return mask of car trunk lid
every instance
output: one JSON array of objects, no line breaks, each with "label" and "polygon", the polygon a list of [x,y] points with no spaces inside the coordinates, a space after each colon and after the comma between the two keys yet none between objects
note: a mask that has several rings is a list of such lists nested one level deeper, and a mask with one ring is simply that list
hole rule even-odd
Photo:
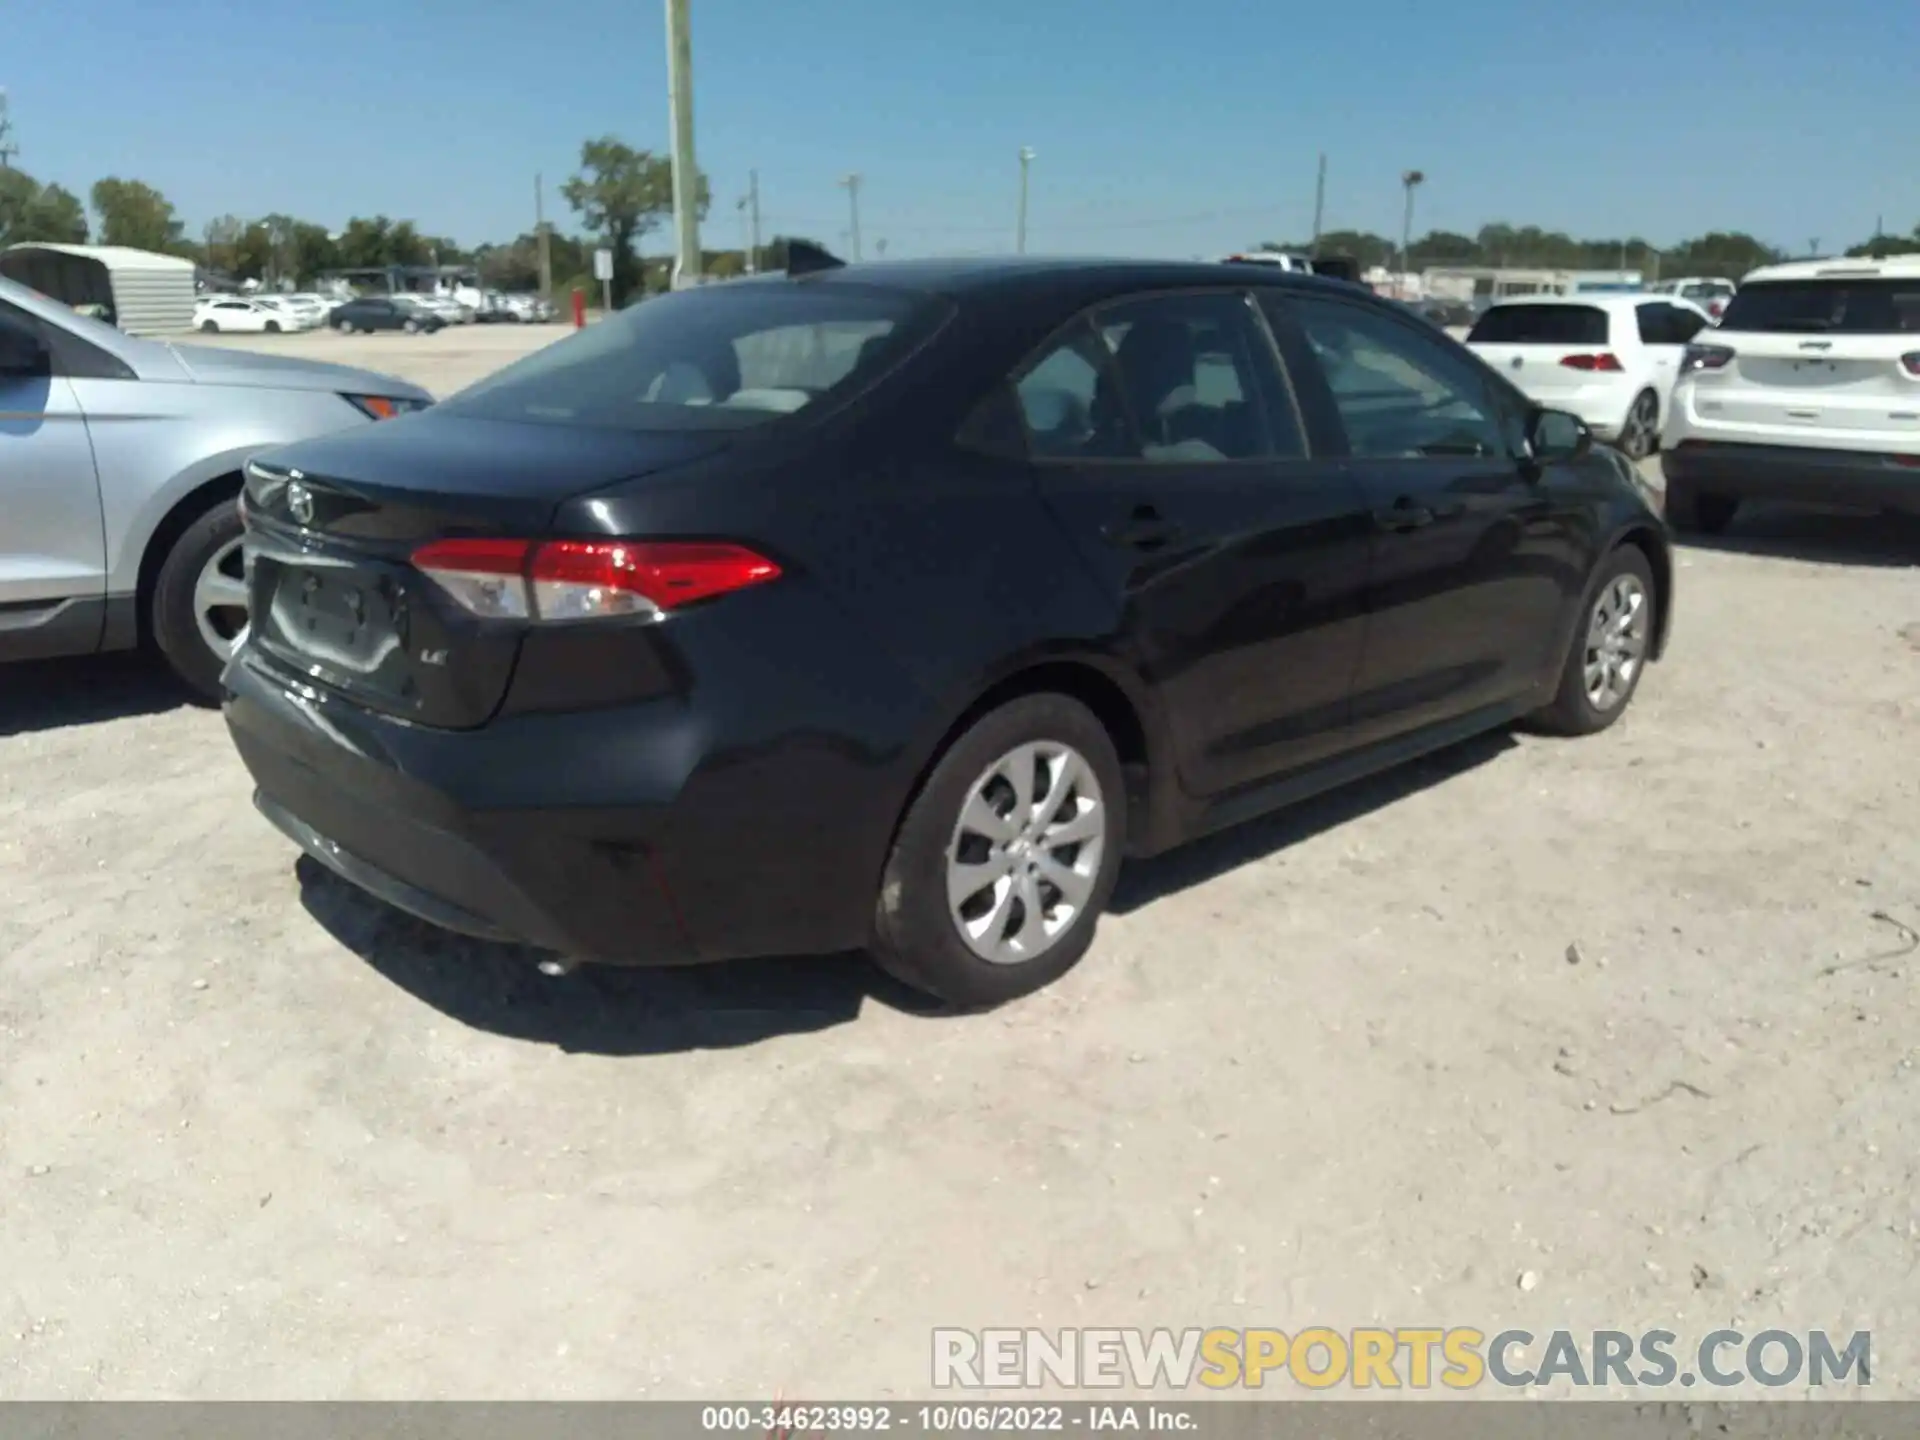
[{"label": "car trunk lid", "polygon": [[557,507],[569,497],[688,463],[723,448],[725,435],[652,433],[442,417],[431,411],[272,452],[249,467],[246,489],[252,618],[249,644],[279,667],[377,710],[442,728],[472,728],[489,720],[507,691],[526,627],[518,621],[480,619],[464,610],[410,562],[412,554],[427,541],[452,537],[539,538],[547,533]]},{"label": "car trunk lid", "polygon": [[1542,401],[1571,395],[1590,383],[1597,372],[1619,368],[1611,348],[1611,315],[1597,306],[1577,304],[1526,303],[1495,306],[1484,313],[1469,332],[1467,347],[1529,395]]},{"label": "car trunk lid", "polygon": [[1903,357],[1920,354],[1920,334],[1877,335],[1731,332],[1705,332],[1695,343],[1730,350],[1732,358],[1719,368],[1695,372],[1693,405],[1703,418],[1722,422],[1766,426],[1788,431],[1812,428],[1888,435],[1891,444],[1920,437],[1920,376],[1907,366]]}]

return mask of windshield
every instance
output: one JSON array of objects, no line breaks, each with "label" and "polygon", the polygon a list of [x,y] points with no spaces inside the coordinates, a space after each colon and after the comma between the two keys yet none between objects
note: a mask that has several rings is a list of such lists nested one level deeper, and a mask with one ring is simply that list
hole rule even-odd
[{"label": "windshield", "polygon": [[842,285],[796,284],[784,280],[704,287],[649,299],[526,358],[441,404],[442,414],[642,430],[742,430],[864,390],[945,317],[941,303],[923,295]]},{"label": "windshield", "polygon": [[1489,308],[1475,323],[1468,337],[1468,343],[1531,344],[1575,346],[1607,344],[1609,337],[1608,313],[1596,307],[1571,304],[1516,304]]},{"label": "windshield", "polygon": [[1920,277],[1897,280],[1874,277],[1836,278],[1762,282],[1741,287],[1729,302],[1718,327],[1724,331],[1863,334],[1883,335],[1920,333]]}]

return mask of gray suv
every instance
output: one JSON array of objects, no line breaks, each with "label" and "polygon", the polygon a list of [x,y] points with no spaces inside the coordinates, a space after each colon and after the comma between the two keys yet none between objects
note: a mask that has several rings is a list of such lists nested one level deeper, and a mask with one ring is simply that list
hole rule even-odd
[{"label": "gray suv", "polygon": [[397,378],[334,364],[134,338],[15,283],[0,279],[0,661],[125,649],[150,640],[185,683],[203,697],[218,698],[220,672],[247,620],[238,497],[247,458],[264,449],[425,408],[431,395]]}]

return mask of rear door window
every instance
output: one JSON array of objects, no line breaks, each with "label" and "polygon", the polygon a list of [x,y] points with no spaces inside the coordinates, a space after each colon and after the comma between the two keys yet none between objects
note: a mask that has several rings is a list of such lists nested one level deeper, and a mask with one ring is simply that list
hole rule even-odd
[{"label": "rear door window", "polygon": [[948,306],[930,295],[852,285],[798,284],[782,280],[703,287],[646,300],[518,362],[441,404],[444,412],[486,418],[644,430],[740,430],[846,398],[871,384],[944,321]]},{"label": "rear door window", "polygon": [[1184,462],[1235,461],[1277,457],[1298,458],[1306,454],[1303,432],[1279,378],[1273,351],[1246,297],[1238,293],[1201,292],[1136,299],[1109,306],[1096,316],[1096,327],[1112,355],[1112,370],[1142,441],[1142,459]]},{"label": "rear door window", "polygon": [[1590,305],[1541,303],[1494,306],[1481,315],[1468,336],[1468,343],[1531,344],[1566,346],[1603,346],[1609,343],[1609,316],[1605,310]]},{"label": "rear door window", "polygon": [[1888,335],[1920,333],[1920,277],[1896,280],[1877,277],[1834,277],[1804,280],[1763,281],[1742,286],[1728,303],[1719,325],[1722,331]]}]

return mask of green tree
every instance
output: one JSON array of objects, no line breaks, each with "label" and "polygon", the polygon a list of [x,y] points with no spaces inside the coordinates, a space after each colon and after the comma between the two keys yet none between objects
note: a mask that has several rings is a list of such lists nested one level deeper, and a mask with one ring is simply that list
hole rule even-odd
[{"label": "green tree", "polygon": [[1920,225],[1916,225],[1911,235],[1903,236],[1880,233],[1846,251],[1847,257],[1884,258],[1890,256],[1920,253]]},{"label": "green tree", "polygon": [[[561,193],[593,237],[602,237],[613,253],[613,300],[617,307],[633,292],[641,276],[636,247],[638,242],[672,212],[672,166],[669,158],[633,148],[611,135],[582,144],[579,171],[561,186]],[[704,219],[711,198],[706,178],[700,175],[696,186],[698,214]]]},{"label": "green tree", "polygon": [[89,227],[83,206],[77,197],[57,184],[42,185],[23,171],[0,168],[0,245],[39,241],[58,243],[83,243],[88,239]]},{"label": "green tree", "polygon": [[157,190],[141,181],[110,177],[96,182],[90,190],[91,203],[100,220],[100,243],[172,254],[182,248],[184,228],[171,203]]}]

